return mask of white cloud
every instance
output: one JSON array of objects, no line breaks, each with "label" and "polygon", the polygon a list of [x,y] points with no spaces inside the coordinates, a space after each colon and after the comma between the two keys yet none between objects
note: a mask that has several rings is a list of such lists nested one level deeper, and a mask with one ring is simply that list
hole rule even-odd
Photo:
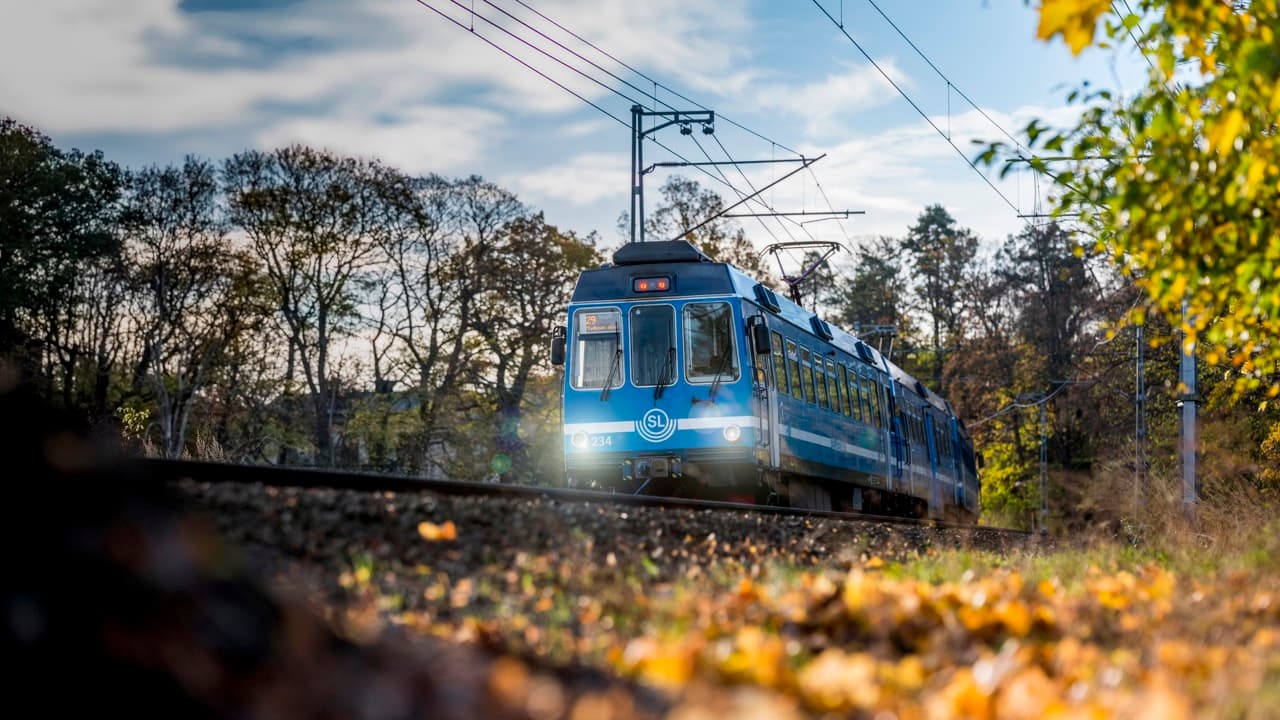
[{"label": "white cloud", "polygon": [[[771,109],[805,119],[806,134],[812,139],[845,134],[857,115],[884,104],[897,97],[897,92],[878,70],[869,64],[846,66],[843,72],[828,75],[820,81],[796,87],[781,84],[765,85],[757,93],[757,102],[763,109]],[[900,87],[908,88],[912,86],[909,78],[897,66],[892,59],[878,61],[880,65]]]},{"label": "white cloud", "polygon": [[522,172],[504,180],[519,192],[525,199],[536,203],[540,199],[553,199],[565,201],[576,206],[589,205],[598,201],[612,198],[624,205],[627,197],[628,158],[618,154],[589,153],[578,156],[563,164],[532,172]]},{"label": "white cloud", "polygon": [[491,138],[503,121],[496,113],[474,108],[423,107],[412,109],[391,121],[375,122],[360,116],[302,118],[274,125],[257,135],[259,146],[277,147],[294,143],[326,147],[339,153],[374,156],[396,167],[415,173],[468,174],[472,169],[474,158],[484,150],[485,138]]},{"label": "white cloud", "polygon": [[[970,227],[988,242],[1001,242],[1006,235],[1018,231],[1023,223],[1016,215],[1034,211],[1037,189],[1043,199],[1047,184],[1042,178],[1039,186],[1026,168],[999,179],[1000,166],[979,169],[1018,209],[1012,208],[967,165],[981,148],[971,140],[1007,140],[999,129],[975,110],[950,117],[951,138],[962,153],[958,153],[924,119],[873,134],[859,136],[832,146],[797,148],[810,157],[826,152],[828,157],[812,166],[822,191],[808,172],[800,173],[764,194],[765,199],[776,211],[828,210],[827,198],[836,210],[864,210],[867,214],[844,221],[806,224],[806,229],[820,239],[845,243],[860,236],[902,236],[927,204],[942,203],[962,226]],[[986,114],[1015,135],[1034,116],[1057,124],[1069,124],[1079,111],[1072,108],[1023,107],[1009,114],[987,109]],[[774,239],[755,221],[743,225],[759,246]],[[785,227],[802,239],[808,237],[792,223],[768,221],[775,234],[787,240]],[[762,169],[749,173],[758,188],[780,174],[777,170]],[[946,132],[948,118],[935,116],[932,121]],[[725,187],[712,185],[713,189],[728,197]],[[757,205],[752,211],[765,211]]]},{"label": "white cloud", "polygon": [[[0,108],[51,133],[176,133],[241,127],[262,143],[294,139],[387,157],[408,154],[414,164],[439,156],[446,167],[458,166],[467,153],[479,159],[512,115],[560,114],[581,109],[580,101],[414,1],[374,0],[361,4],[321,0],[262,10],[190,14],[179,11],[178,0],[47,0],[13,4],[0,27],[0,63],[9,70],[0,80]],[[566,0],[537,7],[624,60],[661,76],[713,76],[743,59],[737,37],[747,28],[742,0],[727,4],[710,0],[605,1],[587,5]],[[425,0],[459,22],[475,28],[579,94],[624,116],[628,103],[512,39],[447,0]],[[511,3],[502,4],[514,15],[535,21],[542,30],[620,75],[623,69]],[[485,3],[475,9],[514,31],[516,25]],[[325,50],[279,52],[299,42]],[[203,63],[173,59],[176,50]],[[603,73],[573,60],[596,77]],[[265,51],[278,56],[250,61]]]}]

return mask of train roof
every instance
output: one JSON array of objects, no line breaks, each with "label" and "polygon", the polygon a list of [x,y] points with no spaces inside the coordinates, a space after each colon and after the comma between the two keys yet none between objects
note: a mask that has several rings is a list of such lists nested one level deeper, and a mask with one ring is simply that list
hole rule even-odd
[{"label": "train roof", "polygon": [[[757,288],[761,283],[732,265],[714,261],[686,240],[627,243],[614,254],[613,263],[582,273],[574,290],[572,302],[627,301],[654,299],[653,295],[637,292],[633,284],[634,279],[650,276],[668,276],[671,280],[671,296],[732,295],[763,305]],[[827,341],[854,357],[887,373],[905,391],[913,392],[939,410],[955,415],[948,402],[858,337],[838,327],[821,323],[831,336]],[[810,334],[815,334],[815,314],[790,300],[769,291],[770,301],[777,309],[767,308],[776,315]]]}]

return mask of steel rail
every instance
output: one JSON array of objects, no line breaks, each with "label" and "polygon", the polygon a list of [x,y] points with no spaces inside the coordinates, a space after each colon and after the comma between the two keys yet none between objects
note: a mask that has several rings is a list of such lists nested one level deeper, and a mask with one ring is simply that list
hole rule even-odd
[{"label": "steel rail", "polygon": [[819,510],[735,502],[650,495],[640,495],[586,489],[433,479],[376,473],[166,459],[144,458],[133,461],[144,476],[169,483],[184,480],[209,483],[261,484],[265,486],[344,490],[364,492],[424,492],[460,496],[499,496],[557,500],[567,502],[663,507],[699,510],[751,512],[784,516],[819,517],[873,523],[884,523],[1021,535],[1031,535],[1029,531],[938,521],[933,519],[875,515],[831,510]]}]

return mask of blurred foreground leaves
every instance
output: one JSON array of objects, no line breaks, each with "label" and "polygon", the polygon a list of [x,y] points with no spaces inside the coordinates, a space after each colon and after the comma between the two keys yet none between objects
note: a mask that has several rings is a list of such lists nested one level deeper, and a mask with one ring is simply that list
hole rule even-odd
[{"label": "blurred foreground leaves", "polygon": [[[453,579],[420,567],[427,605],[411,611],[381,613],[383,620],[417,632],[504,649],[525,660],[495,668],[495,684],[531,703],[534,689],[523,677],[539,664],[598,667],[630,677],[671,697],[676,715],[748,693],[775,718],[827,713],[871,717],[886,712],[900,718],[1187,717],[1280,713],[1280,578],[1270,571],[1212,568],[1200,574],[1108,551],[1070,550],[1050,555],[1021,555],[1008,559],[962,551],[931,552],[900,563],[872,556],[852,566],[801,570],[781,563],[655,582],[644,568],[587,569],[544,556],[525,555],[500,578],[488,573]],[[369,586],[352,598],[352,612],[367,612],[378,591]]]}]

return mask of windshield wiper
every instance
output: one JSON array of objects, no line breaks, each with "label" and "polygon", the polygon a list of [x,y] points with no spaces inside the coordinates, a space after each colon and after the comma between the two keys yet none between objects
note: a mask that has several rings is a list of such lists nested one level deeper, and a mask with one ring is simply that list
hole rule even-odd
[{"label": "windshield wiper", "polygon": [[621,343],[618,343],[613,359],[600,396],[600,401],[607,401],[609,396],[614,376],[619,366],[622,353]]},{"label": "windshield wiper", "polygon": [[733,344],[728,344],[722,353],[719,358],[719,365],[708,394],[708,399],[704,401],[693,398],[693,403],[705,402],[715,404],[715,399],[722,377],[728,366],[728,361],[732,356]]},{"label": "windshield wiper", "polygon": [[674,383],[674,378],[669,379],[667,378],[674,375],[674,363],[676,352],[675,347],[669,347],[667,358],[654,391],[654,399],[655,403],[662,395],[666,387]]}]

